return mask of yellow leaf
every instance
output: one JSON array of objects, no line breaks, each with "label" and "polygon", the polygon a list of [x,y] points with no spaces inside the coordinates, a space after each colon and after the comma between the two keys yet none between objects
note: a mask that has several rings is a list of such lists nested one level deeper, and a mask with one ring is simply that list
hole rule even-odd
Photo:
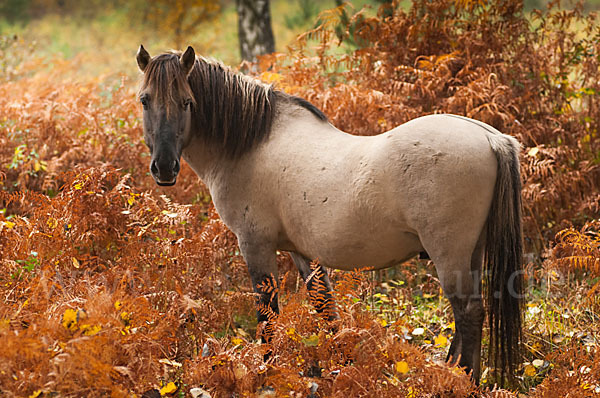
[{"label": "yellow leaf", "polygon": [[241,345],[243,342],[243,340],[239,338],[234,338],[231,340],[234,345]]},{"label": "yellow leaf", "polygon": [[80,263],[79,262],[76,258],[72,257],[72,262],[74,267],[78,269],[80,267]]},{"label": "yellow leaf", "polygon": [[169,382],[167,385],[160,389],[160,392],[161,396],[173,393],[174,392],[177,390],[177,386],[172,382]]},{"label": "yellow leaf", "polygon": [[73,309],[68,309],[63,313],[62,326],[71,331],[75,331],[77,328],[77,311]]},{"label": "yellow leaf", "polygon": [[539,151],[539,148],[537,147],[533,147],[528,151],[527,155],[531,157],[535,157]]},{"label": "yellow leaf", "polygon": [[120,301],[116,301],[114,304],[114,308],[117,310],[119,310],[122,306],[123,305]]},{"label": "yellow leaf", "polygon": [[82,182],[78,182],[74,184],[74,189],[78,190],[82,189],[83,185],[83,183]]},{"label": "yellow leaf", "polygon": [[3,222],[5,226],[9,229],[12,229],[16,224],[10,221],[5,221]]},{"label": "yellow leaf", "polygon": [[128,325],[131,319],[129,313],[125,311],[124,311],[120,313],[120,317],[122,321],[125,325]]},{"label": "yellow leaf", "polygon": [[30,396],[29,394],[29,398],[35,398],[39,397],[42,393],[44,391],[40,390],[38,390],[34,391]]},{"label": "yellow leaf", "polygon": [[590,384],[583,382],[579,385],[581,386],[583,390],[587,390],[592,388],[592,386]]},{"label": "yellow leaf", "polygon": [[128,199],[127,200],[127,201],[130,206],[134,204],[135,200],[135,196],[134,195],[130,195]]},{"label": "yellow leaf", "polygon": [[388,324],[386,320],[381,318],[378,318],[378,322],[382,325],[380,326],[386,327]]},{"label": "yellow leaf", "polygon": [[409,366],[407,362],[405,361],[400,361],[395,363],[395,370],[396,372],[401,374],[405,374],[409,372]]},{"label": "yellow leaf", "polygon": [[54,229],[58,224],[55,218],[49,218],[47,222],[47,226],[48,224],[49,228]]},{"label": "yellow leaf", "polygon": [[434,338],[434,343],[435,345],[440,347],[444,347],[447,345],[448,341],[446,337],[444,335],[440,334],[438,336]]},{"label": "yellow leaf", "polygon": [[80,326],[80,330],[82,331],[84,335],[88,336],[92,336],[98,333],[102,328],[98,325],[93,325],[85,324]]},{"label": "yellow leaf", "polygon": [[40,171],[41,167],[40,163],[37,159],[34,163],[33,168],[35,172],[36,172]]},{"label": "yellow leaf", "polygon": [[262,80],[267,83],[269,83],[280,82],[282,78],[281,74],[270,72],[264,72],[258,77]]},{"label": "yellow leaf", "polygon": [[525,376],[534,377],[537,373],[536,369],[533,365],[529,364],[525,366],[524,371]]},{"label": "yellow leaf", "polygon": [[302,341],[305,345],[310,346],[318,346],[319,344],[319,336],[315,334],[313,334],[307,338],[302,339]]}]

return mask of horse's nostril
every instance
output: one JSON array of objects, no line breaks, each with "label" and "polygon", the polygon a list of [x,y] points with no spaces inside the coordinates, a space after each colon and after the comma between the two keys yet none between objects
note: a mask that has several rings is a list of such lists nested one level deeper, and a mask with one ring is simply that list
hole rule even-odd
[{"label": "horse's nostril", "polygon": [[150,169],[152,174],[154,175],[158,175],[159,171],[155,161],[153,160],[151,163]]},{"label": "horse's nostril", "polygon": [[173,173],[176,174],[180,171],[180,162],[176,160],[174,160],[173,167]]}]

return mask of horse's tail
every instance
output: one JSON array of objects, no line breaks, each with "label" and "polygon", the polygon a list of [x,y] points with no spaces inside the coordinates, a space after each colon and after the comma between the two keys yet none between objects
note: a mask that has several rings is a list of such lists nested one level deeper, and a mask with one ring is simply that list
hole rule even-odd
[{"label": "horse's tail", "polygon": [[487,135],[490,145],[497,159],[497,174],[493,198],[487,221],[485,263],[484,269],[485,281],[485,292],[490,334],[489,362],[499,373],[501,384],[507,375],[512,380],[517,362],[521,339],[522,305],[523,290],[521,210],[521,185],[519,159],[520,145],[517,140],[507,135],[497,133]]}]

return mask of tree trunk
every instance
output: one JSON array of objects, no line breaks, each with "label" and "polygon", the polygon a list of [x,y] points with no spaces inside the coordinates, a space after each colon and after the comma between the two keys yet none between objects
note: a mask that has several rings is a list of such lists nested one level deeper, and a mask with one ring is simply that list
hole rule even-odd
[{"label": "tree trunk", "polygon": [[236,0],[238,16],[238,33],[241,58],[248,61],[255,61],[257,55],[267,54],[275,51],[274,40],[271,24],[270,5],[268,0]]}]

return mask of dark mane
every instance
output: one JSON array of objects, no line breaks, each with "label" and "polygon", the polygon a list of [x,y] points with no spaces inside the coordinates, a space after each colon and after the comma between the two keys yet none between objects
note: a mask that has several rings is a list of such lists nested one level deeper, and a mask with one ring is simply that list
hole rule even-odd
[{"label": "dark mane", "polygon": [[191,86],[197,105],[195,116],[195,122],[202,134],[214,144],[219,146],[229,155],[233,157],[240,156],[268,137],[271,129],[277,103],[290,102],[307,109],[321,120],[327,121],[326,116],[312,104],[301,98],[289,95],[255,79],[233,71],[220,63],[198,58],[188,80]]},{"label": "dark mane", "polygon": [[[327,117],[319,109],[304,99],[287,94],[255,79],[233,71],[220,63],[198,57],[187,79],[188,84],[180,84],[186,81],[182,76],[179,60],[180,53],[173,52],[160,55],[151,60],[140,93],[148,87],[150,82],[154,80],[153,89],[165,104],[176,103],[176,95],[187,95],[190,89],[193,96],[193,128],[209,142],[224,151],[228,156],[239,157],[269,136],[278,103],[289,103],[306,109],[320,120],[327,121]],[[173,69],[179,70],[178,74]]]}]

